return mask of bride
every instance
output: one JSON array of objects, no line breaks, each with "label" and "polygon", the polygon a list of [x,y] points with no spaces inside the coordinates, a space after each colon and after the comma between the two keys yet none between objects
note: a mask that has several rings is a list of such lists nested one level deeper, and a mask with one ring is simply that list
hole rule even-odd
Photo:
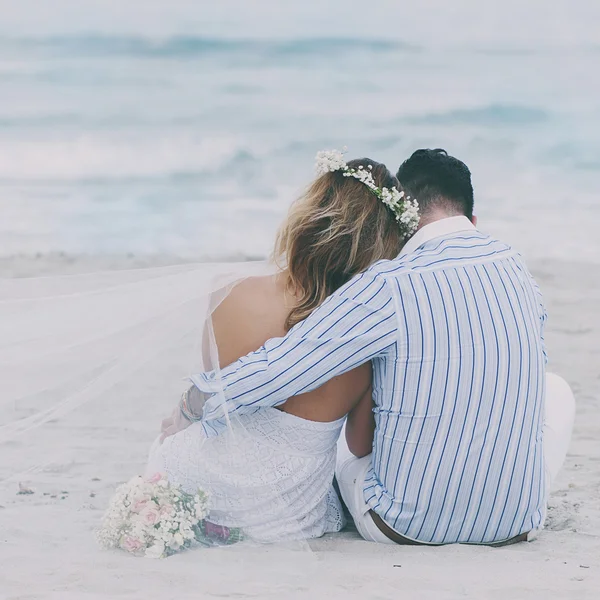
[{"label": "bride", "polygon": [[[371,452],[373,432],[371,385],[371,363],[333,379],[315,391],[291,398],[278,408],[262,408],[253,413],[228,418],[228,429],[219,436],[208,438],[200,421],[170,436],[179,427],[170,419],[163,424],[164,435],[151,448],[147,473],[164,472],[170,481],[193,493],[199,487],[209,493],[211,500],[210,520],[226,539],[231,528],[241,529],[245,537],[259,542],[311,538],[338,531],[345,525],[342,508],[332,485],[337,441],[347,416],[345,433],[350,449],[359,457]],[[340,171],[322,173],[293,205],[277,236],[274,253],[276,268],[270,273],[236,280],[213,294],[211,312],[204,329],[203,354],[217,354],[214,364],[223,367],[263,345],[266,340],[284,336],[287,331],[300,323],[333,292],[377,261],[396,257],[404,242],[394,214],[363,181],[370,175],[376,187],[397,193],[400,184],[384,165],[367,158],[347,162],[356,175],[350,176]],[[182,419],[178,409],[173,420]]]}]

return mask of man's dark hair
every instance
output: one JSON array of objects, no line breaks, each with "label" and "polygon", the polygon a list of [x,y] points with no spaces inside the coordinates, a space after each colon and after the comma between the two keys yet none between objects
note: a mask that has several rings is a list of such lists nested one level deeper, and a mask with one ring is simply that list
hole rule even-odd
[{"label": "man's dark hair", "polygon": [[398,168],[397,177],[403,189],[409,196],[417,199],[422,215],[426,215],[431,210],[438,207],[446,210],[449,214],[464,215],[469,218],[473,217],[474,199],[470,170],[463,162],[451,156],[444,149],[419,149]]}]

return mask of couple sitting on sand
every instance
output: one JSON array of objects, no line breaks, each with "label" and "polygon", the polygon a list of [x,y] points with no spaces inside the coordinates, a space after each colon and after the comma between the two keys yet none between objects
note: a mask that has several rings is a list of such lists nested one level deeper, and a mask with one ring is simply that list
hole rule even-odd
[{"label": "couple sitting on sand", "polygon": [[418,150],[400,166],[395,178],[384,165],[366,158],[345,163],[342,153],[325,152],[318,155],[319,176],[293,207],[278,236],[275,254],[282,266],[274,274],[241,279],[222,296],[212,315],[211,335],[218,352],[218,368],[192,376],[193,387],[183,395],[179,408],[163,424],[163,442],[152,447],[149,470],[159,470],[186,489],[205,488],[211,495],[211,521],[225,527],[240,527],[248,538],[263,541],[309,538],[340,530],[346,524],[340,496],[363,539],[384,543],[435,545],[455,543],[502,545],[528,539],[544,526],[549,488],[566,455],[576,406],[569,385],[547,371],[543,334],[546,315],[540,291],[521,257],[513,248],[477,230],[470,171],[465,164],[441,150]]}]

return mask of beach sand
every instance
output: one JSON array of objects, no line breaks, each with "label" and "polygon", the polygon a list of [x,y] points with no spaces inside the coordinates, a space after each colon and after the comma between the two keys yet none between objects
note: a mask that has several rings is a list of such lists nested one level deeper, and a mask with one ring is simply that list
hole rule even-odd
[{"label": "beach sand", "polygon": [[[152,392],[143,383],[120,390],[102,403],[81,407],[42,427],[36,435],[0,445],[0,514],[0,600],[178,599],[225,598],[291,599],[295,598],[426,599],[466,598],[511,600],[518,599],[600,599],[600,321],[597,312],[600,302],[600,266],[550,261],[530,264],[545,296],[550,317],[546,337],[552,370],[565,377],[572,384],[578,404],[574,436],[567,462],[553,488],[546,529],[536,541],[498,549],[461,546],[434,548],[380,546],[360,540],[355,532],[348,531],[296,546],[235,547],[192,551],[161,561],[133,558],[123,553],[103,551],[96,544],[93,533],[116,485],[143,470],[147,452],[169,403],[148,402]],[[26,276],[172,264],[169,258],[91,258],[58,255],[33,258],[25,256],[0,260],[0,276]],[[50,463],[44,461],[44,450],[50,444],[64,446],[64,461],[57,452]],[[163,364],[165,381],[178,372],[172,355]],[[10,475],[20,469],[21,462],[42,465],[16,479]],[[17,496],[19,480],[33,489],[33,494]],[[173,398],[181,382],[174,376]]]}]

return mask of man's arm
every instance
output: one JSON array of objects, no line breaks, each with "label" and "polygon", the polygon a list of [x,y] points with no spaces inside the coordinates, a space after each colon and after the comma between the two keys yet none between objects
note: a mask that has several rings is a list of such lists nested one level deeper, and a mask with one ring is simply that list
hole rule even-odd
[{"label": "man's arm", "polygon": [[333,377],[344,373],[380,354],[396,342],[396,320],[393,300],[386,281],[381,277],[368,272],[355,278],[330,297],[305,320],[292,329],[285,337],[268,340],[262,348],[242,358],[218,372],[201,373],[191,378],[196,387],[202,392],[205,400],[202,421],[207,435],[217,433],[226,414],[238,412],[252,412],[261,407],[280,405],[291,397],[315,389]]}]

